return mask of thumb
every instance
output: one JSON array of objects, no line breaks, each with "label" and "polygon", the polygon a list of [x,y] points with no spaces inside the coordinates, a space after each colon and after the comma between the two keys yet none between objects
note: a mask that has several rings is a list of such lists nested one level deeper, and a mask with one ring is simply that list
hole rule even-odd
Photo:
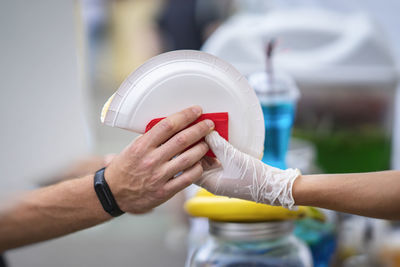
[{"label": "thumb", "polygon": [[225,163],[226,159],[229,155],[229,154],[225,152],[229,150],[234,150],[233,146],[223,138],[220,136],[218,132],[214,131],[213,131],[205,137],[206,142],[209,146],[218,159],[220,161]]},{"label": "thumb", "polygon": [[247,165],[249,164],[248,159],[248,155],[244,154],[235,148],[215,131],[214,131],[209,134],[205,137],[206,142],[214,153],[220,162],[222,166],[223,170],[222,175],[221,173],[222,178],[238,178],[243,176],[243,174],[246,170]]}]

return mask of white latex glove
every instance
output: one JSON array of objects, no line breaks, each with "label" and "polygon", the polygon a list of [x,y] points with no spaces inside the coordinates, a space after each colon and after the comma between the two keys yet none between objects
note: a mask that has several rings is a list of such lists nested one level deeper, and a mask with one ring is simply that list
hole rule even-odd
[{"label": "white latex glove", "polygon": [[295,205],[292,193],[292,189],[295,179],[301,175],[299,169],[292,169],[282,170],[268,165],[259,160],[239,151],[224,139],[215,131],[206,136],[207,143],[217,157],[218,161],[211,158],[204,159],[203,163],[204,171],[202,177],[196,184],[206,189],[214,194],[244,199],[277,206],[281,206],[291,209]]}]

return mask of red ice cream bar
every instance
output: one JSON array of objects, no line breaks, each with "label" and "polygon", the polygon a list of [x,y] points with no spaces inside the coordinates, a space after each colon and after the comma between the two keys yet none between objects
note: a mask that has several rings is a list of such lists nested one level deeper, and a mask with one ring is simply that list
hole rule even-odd
[{"label": "red ice cream bar", "polygon": [[[214,130],[218,132],[220,136],[229,141],[228,125],[229,117],[227,112],[222,112],[218,113],[207,113],[203,114],[194,122],[187,127],[189,127],[203,120],[208,119],[212,120],[214,122],[215,126]],[[152,120],[148,123],[146,127],[145,132],[147,132],[160,121],[166,117],[162,117],[164,118],[157,118]],[[215,157],[214,153],[210,150],[209,150],[206,155],[211,157]]]}]

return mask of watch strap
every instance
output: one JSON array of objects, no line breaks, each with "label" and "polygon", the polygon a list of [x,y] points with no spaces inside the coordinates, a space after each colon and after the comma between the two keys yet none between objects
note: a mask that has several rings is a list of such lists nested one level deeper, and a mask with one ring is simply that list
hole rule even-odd
[{"label": "watch strap", "polygon": [[119,207],[105,179],[104,174],[105,168],[102,168],[95,173],[94,178],[94,188],[98,198],[104,210],[112,216],[117,217],[125,213],[119,208]]}]

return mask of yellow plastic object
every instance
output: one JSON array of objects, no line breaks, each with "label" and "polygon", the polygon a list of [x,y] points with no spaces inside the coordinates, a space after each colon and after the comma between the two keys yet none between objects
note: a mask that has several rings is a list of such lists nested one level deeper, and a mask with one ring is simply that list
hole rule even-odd
[{"label": "yellow plastic object", "polygon": [[312,207],[306,207],[307,210],[306,211],[307,217],[312,218],[316,220],[323,221],[321,222],[325,221],[326,217],[325,216],[319,209]]},{"label": "yellow plastic object", "polygon": [[196,196],[185,203],[185,209],[191,216],[198,217],[205,217],[217,221],[242,222],[256,222],[265,221],[288,220],[293,220],[302,218],[307,216],[321,220],[325,219],[324,218],[323,214],[316,209],[309,210],[311,209],[309,207],[299,206],[297,210],[293,211],[280,207],[267,205],[239,199],[220,196],[216,196],[203,189],[200,189]]},{"label": "yellow plastic object", "polygon": [[104,123],[105,117],[109,109],[109,107],[115,95],[115,92],[107,101],[103,106],[101,113],[101,122]]}]

